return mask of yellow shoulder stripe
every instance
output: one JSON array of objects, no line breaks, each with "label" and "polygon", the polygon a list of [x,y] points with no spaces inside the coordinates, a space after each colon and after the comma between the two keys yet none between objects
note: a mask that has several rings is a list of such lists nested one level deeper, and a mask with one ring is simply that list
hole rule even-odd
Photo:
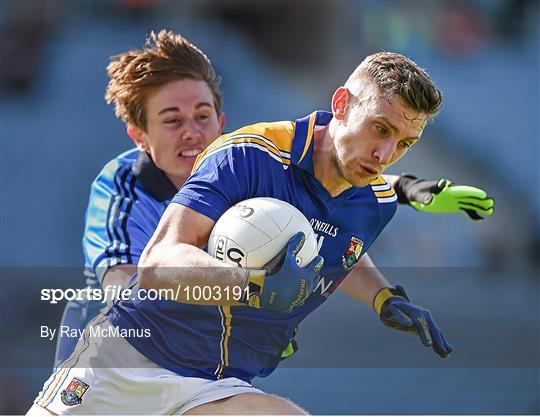
[{"label": "yellow shoulder stripe", "polygon": [[375,196],[377,197],[378,202],[382,203],[385,202],[391,202],[396,200],[396,195],[395,191],[391,185],[381,176],[380,176],[370,183],[370,184]]},{"label": "yellow shoulder stripe", "polygon": [[293,122],[276,122],[274,123],[260,123],[253,125],[244,127],[234,132],[221,136],[208,146],[206,150],[199,154],[195,161],[192,173],[196,171],[202,162],[210,155],[222,149],[233,146],[252,146],[269,153],[274,159],[279,160],[285,165],[290,165],[290,153],[292,146],[292,135],[294,124]]},{"label": "yellow shoulder stripe", "polygon": [[264,147],[273,154],[278,157],[283,159],[283,163],[290,164],[290,157],[291,156],[287,157],[289,154],[279,150],[279,149],[272,144],[267,142],[262,138],[252,137],[239,137],[233,137],[225,142],[220,146],[213,149],[214,150],[220,149],[228,146],[232,144],[249,143],[254,143]]},{"label": "yellow shoulder stripe", "polygon": [[374,192],[377,198],[378,197],[386,197],[393,196],[395,193],[393,189],[389,189],[391,190],[383,191],[376,191]]},{"label": "yellow shoulder stripe", "polygon": [[298,162],[299,163],[302,161],[306,154],[310,146],[312,139],[313,133],[317,112],[313,112],[310,116],[309,119],[308,130],[304,148],[301,156]]},{"label": "yellow shoulder stripe", "polygon": [[290,152],[292,148],[292,141],[294,129],[294,122],[290,121],[286,121],[280,122],[267,123],[265,122],[246,127],[234,132],[235,134],[248,133],[262,136],[274,143],[277,148],[286,152]]}]

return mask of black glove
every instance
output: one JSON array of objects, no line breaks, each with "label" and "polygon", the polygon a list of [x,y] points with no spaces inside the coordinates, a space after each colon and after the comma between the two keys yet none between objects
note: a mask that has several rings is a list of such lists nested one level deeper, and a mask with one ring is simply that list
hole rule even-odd
[{"label": "black glove", "polygon": [[435,352],[444,359],[453,351],[453,347],[447,342],[442,332],[433,319],[429,311],[423,308],[410,303],[408,298],[404,290],[400,285],[393,288],[384,288],[378,292],[375,297],[373,305],[374,309],[379,315],[380,319],[386,326],[407,332],[418,334],[423,345],[427,347],[432,347]]}]

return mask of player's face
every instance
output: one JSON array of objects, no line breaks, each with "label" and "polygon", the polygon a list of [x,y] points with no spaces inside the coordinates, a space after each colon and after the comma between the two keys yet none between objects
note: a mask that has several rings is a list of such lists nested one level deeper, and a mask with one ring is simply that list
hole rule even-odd
[{"label": "player's face", "polygon": [[377,93],[375,89],[369,92],[364,92],[360,98],[355,98],[348,90],[344,89],[348,97],[348,103],[345,107],[345,116],[337,125],[334,134],[334,148],[331,154],[331,160],[339,175],[349,184],[358,187],[362,187],[367,185],[378,177],[387,168],[399,160],[420,137],[426,124],[426,115],[411,109],[399,96],[385,97]]},{"label": "player's face", "polygon": [[140,150],[149,153],[155,164],[164,172],[174,185],[180,187],[189,176],[197,155],[201,153],[212,141],[220,135],[224,124],[224,115],[216,113],[212,92],[206,82],[189,79],[181,79],[166,84],[148,94],[145,101],[145,108],[147,120],[146,132],[137,128],[137,139],[130,133]]}]

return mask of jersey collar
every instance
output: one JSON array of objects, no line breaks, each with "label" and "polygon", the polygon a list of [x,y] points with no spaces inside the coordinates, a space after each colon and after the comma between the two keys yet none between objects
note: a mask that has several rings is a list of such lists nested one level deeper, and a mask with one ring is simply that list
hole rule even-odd
[{"label": "jersey collar", "polygon": [[169,180],[163,171],[158,168],[148,154],[144,152],[139,152],[138,156],[132,167],[132,171],[141,183],[155,199],[161,202],[172,199],[176,194],[178,190]]},{"label": "jersey collar", "polygon": [[293,137],[291,155],[291,163],[313,174],[313,164],[312,160],[313,146],[313,134],[315,126],[324,126],[328,125],[333,116],[331,112],[323,111],[315,111],[304,118],[298,119],[295,122],[294,136]]}]

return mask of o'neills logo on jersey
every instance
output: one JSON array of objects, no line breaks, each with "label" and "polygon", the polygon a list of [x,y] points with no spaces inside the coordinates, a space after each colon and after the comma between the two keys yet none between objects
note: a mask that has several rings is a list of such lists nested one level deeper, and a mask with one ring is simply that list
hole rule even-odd
[{"label": "o'neills logo on jersey", "polygon": [[312,218],[310,221],[310,225],[311,225],[315,232],[321,232],[327,234],[332,237],[336,237],[338,232],[339,228],[332,225],[328,223]]},{"label": "o'neills logo on jersey", "polygon": [[350,241],[346,253],[342,255],[343,267],[348,271],[353,268],[358,261],[360,257],[362,250],[364,242],[361,240],[353,236]]}]

